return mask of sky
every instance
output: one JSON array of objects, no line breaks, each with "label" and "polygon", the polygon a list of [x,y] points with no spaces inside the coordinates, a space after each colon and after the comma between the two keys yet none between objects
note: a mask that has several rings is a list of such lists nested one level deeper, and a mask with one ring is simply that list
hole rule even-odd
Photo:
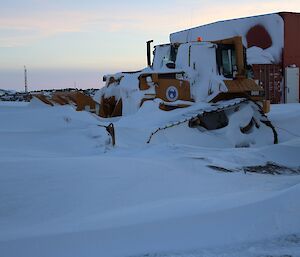
[{"label": "sky", "polygon": [[122,71],[138,70],[146,66],[146,47],[145,42],[150,39],[154,39],[154,44],[168,43],[170,33],[216,21],[283,11],[300,12],[300,0],[253,0],[249,1],[217,0],[154,0],[150,1],[134,0],[121,1],[85,0],[1,0],[0,17],[0,88],[5,89],[24,90],[24,64],[28,71],[28,84],[29,90],[72,87],[83,88],[100,88],[103,84],[102,75]]}]

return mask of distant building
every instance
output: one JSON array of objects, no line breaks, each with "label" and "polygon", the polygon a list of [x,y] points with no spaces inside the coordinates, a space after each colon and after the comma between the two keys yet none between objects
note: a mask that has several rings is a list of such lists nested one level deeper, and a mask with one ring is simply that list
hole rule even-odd
[{"label": "distant building", "polygon": [[196,41],[198,37],[202,37],[204,41],[211,41],[218,40],[235,36],[242,36],[243,44],[247,51],[247,63],[252,66],[254,79],[264,87],[266,99],[271,100],[272,103],[283,103],[299,102],[300,95],[299,94],[300,82],[299,78],[300,56],[300,13],[282,12],[278,13],[221,21],[189,29],[170,34],[170,43],[180,43]]}]

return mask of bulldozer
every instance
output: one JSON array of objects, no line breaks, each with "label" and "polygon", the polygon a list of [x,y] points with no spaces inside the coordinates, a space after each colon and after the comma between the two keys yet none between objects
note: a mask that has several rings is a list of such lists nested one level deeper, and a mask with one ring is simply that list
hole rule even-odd
[{"label": "bulldozer", "polygon": [[[105,75],[102,80],[106,83],[102,90],[99,115],[104,118],[120,117],[135,114],[148,101],[159,101],[159,109],[166,112],[171,112],[177,109],[185,109],[177,119],[173,117],[163,125],[152,132],[147,142],[150,143],[152,137],[160,131],[171,127],[178,126],[185,123],[190,128],[196,128],[200,130],[218,130],[229,125],[231,116],[241,116],[238,120],[245,120],[239,124],[238,133],[250,134],[255,130],[259,130],[263,127],[269,129],[267,133],[273,133],[273,143],[278,143],[278,137],[275,129],[265,114],[270,111],[270,103],[264,99],[264,89],[251,78],[251,71],[246,62],[246,52],[240,36],[231,38],[215,41],[203,41],[200,36],[196,42],[166,44],[154,46],[153,59],[151,63],[151,40],[147,42],[147,67],[143,70],[131,72],[123,72],[111,75]],[[235,146],[248,145],[248,143],[242,143]]]},{"label": "bulldozer", "polygon": [[[177,108],[187,107],[195,102],[201,101],[214,103],[223,100],[238,98],[240,97],[250,99],[261,104],[265,113],[269,111],[269,103],[264,100],[264,90],[261,86],[257,85],[253,79],[249,78],[246,63],[246,53],[242,43],[242,37],[234,37],[232,38],[210,42],[199,41],[182,44],[167,44],[155,46],[153,62],[151,65],[150,48],[151,41],[147,41],[147,56],[148,68],[141,71],[133,72],[124,72],[111,75],[105,75],[103,79],[106,82],[101,99],[100,117],[109,117],[122,116],[122,112],[124,105],[122,98],[122,91],[126,91],[124,80],[129,80],[125,77],[136,77],[138,81],[138,90],[143,93],[139,103],[139,108],[146,101],[158,98],[164,101],[160,106],[161,109],[168,111]],[[178,103],[178,101],[184,101],[184,103]]]},{"label": "bulldozer", "polygon": [[[110,122],[106,128],[112,138],[112,142],[116,142],[113,122],[133,115],[137,113],[150,103],[154,103],[160,111],[166,113],[163,120],[154,122],[155,116],[147,117],[151,130],[145,142],[150,143],[160,132],[176,127],[190,128],[192,132],[203,133],[210,131],[224,131],[221,129],[228,128],[225,134],[240,140],[234,140],[233,147],[246,147],[257,144],[265,138],[272,138],[271,143],[278,143],[278,138],[276,130],[266,115],[270,108],[270,103],[264,100],[264,89],[251,78],[251,70],[246,61],[246,52],[240,36],[231,38],[215,41],[203,41],[200,36],[196,42],[174,43],[153,46],[153,60],[151,56],[151,44],[153,40],[147,41],[147,67],[142,70],[105,75],[103,79],[105,86],[100,89],[99,102],[86,104],[73,96],[68,95],[67,97],[54,95],[55,99],[41,99],[54,103],[65,101],[74,103],[78,110],[92,110],[104,123]],[[181,136],[175,133],[177,138]]]}]

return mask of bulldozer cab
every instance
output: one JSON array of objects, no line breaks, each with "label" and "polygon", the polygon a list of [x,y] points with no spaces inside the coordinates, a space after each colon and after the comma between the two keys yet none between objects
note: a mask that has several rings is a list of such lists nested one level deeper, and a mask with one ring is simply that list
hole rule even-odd
[{"label": "bulldozer cab", "polygon": [[[197,71],[198,62],[203,62],[212,58],[215,62],[216,68],[216,75],[221,75],[227,78],[232,79],[238,76],[245,76],[245,66],[246,60],[245,51],[240,37],[233,37],[233,38],[211,42],[191,42],[180,44],[170,44],[158,45],[154,47],[154,56],[152,66],[153,70],[158,70],[162,68],[177,69],[183,68],[181,64],[187,62],[189,67],[190,67]],[[180,55],[180,60],[177,61],[177,55]],[[215,48],[211,52],[209,48]],[[209,52],[208,56],[206,52]],[[208,58],[205,60],[204,57]]]},{"label": "bulldozer cab", "polygon": [[220,75],[221,73],[224,77],[229,78],[234,78],[236,74],[237,70],[236,57],[235,49],[233,45],[219,45],[217,49],[217,56],[216,54],[217,59],[218,71]]}]

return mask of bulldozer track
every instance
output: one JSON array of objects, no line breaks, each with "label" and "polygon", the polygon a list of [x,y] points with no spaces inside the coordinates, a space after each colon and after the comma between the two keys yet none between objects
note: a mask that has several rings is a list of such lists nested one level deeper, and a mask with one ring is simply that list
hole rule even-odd
[{"label": "bulldozer track", "polygon": [[209,108],[202,108],[197,110],[187,111],[187,112],[183,114],[184,118],[180,120],[176,121],[172,121],[164,126],[158,128],[151,133],[147,141],[147,144],[149,144],[154,135],[158,133],[160,131],[168,129],[190,121],[195,118],[200,117],[206,114],[211,113],[223,111],[236,107],[238,107],[241,103],[252,102],[259,108],[259,111],[264,119],[264,120],[261,119],[260,121],[272,129],[273,134],[274,138],[274,144],[278,144],[278,136],[274,126],[272,124],[268,119],[266,115],[263,112],[261,106],[260,106],[255,102],[249,99],[245,98],[242,98],[238,99],[234,99],[234,101],[230,100],[228,104],[228,102],[220,102],[213,105]]}]

